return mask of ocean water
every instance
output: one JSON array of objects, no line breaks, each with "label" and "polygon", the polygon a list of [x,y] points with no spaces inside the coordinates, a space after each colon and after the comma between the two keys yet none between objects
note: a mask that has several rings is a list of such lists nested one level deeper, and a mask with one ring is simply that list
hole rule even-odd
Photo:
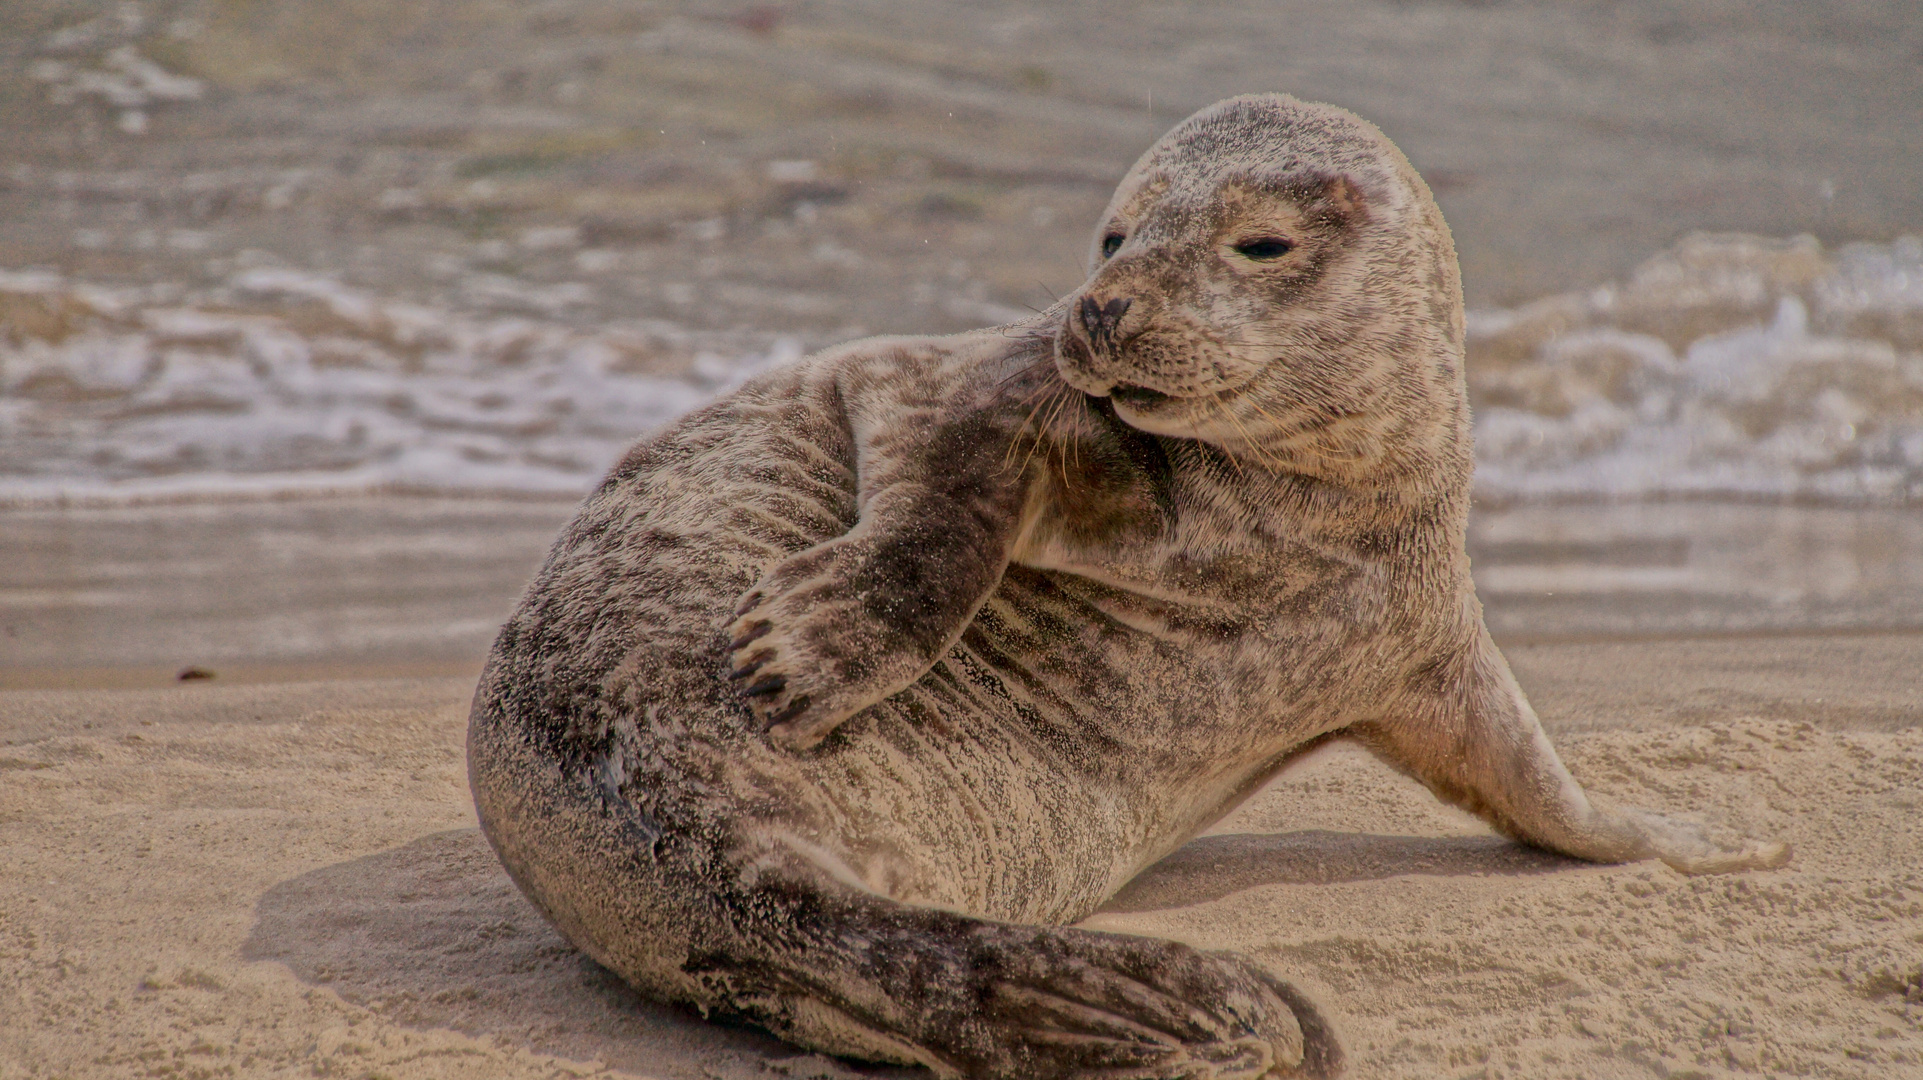
[{"label": "ocean water", "polygon": [[1559,295],[1513,310],[1470,312],[1469,372],[1476,419],[1478,494],[1487,499],[1702,497],[1787,498],[1846,503],[1923,503],[1923,240],[1907,236],[1889,244],[1852,244],[1830,253],[1809,237],[1775,241],[1743,236],[1698,235],[1645,263],[1627,280],[1584,293]]},{"label": "ocean water", "polygon": [[[38,505],[329,491],[584,493],[636,437],[802,351],[783,338],[692,334],[660,322],[586,328],[540,315],[441,310],[386,300],[319,273],[256,265],[211,288],[116,288],[37,271],[0,272],[0,503]],[[1478,496],[1490,501],[1687,496],[1766,497],[1881,505],[1923,502],[1923,242],[1914,237],[1826,250],[1814,240],[1696,235],[1650,260],[1623,282],[1513,308],[1469,313],[1470,379],[1478,448]],[[566,308],[565,285],[538,287],[501,279],[525,311]]]}]

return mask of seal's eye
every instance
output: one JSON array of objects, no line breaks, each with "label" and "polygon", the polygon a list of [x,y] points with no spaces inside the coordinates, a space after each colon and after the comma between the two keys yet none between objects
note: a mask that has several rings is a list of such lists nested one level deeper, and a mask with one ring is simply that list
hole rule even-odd
[{"label": "seal's eye", "polygon": [[1235,252],[1247,258],[1258,261],[1266,261],[1278,258],[1292,250],[1293,244],[1282,238],[1266,237],[1239,243],[1232,248]]},{"label": "seal's eye", "polygon": [[1106,259],[1112,257],[1124,241],[1125,236],[1119,232],[1106,235],[1102,243],[1102,257]]}]

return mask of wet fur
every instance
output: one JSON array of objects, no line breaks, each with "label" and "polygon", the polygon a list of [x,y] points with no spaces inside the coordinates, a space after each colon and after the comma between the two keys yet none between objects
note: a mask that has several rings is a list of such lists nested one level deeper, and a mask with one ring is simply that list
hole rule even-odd
[{"label": "wet fur", "polygon": [[[469,770],[483,826],[514,879],[571,940],[652,997],[751,1019],[804,1046],[978,1077],[1333,1075],[1342,1061],[1333,1030],[1303,995],[1249,959],[1071,927],[1138,872],[1226,813],[1308,744],[1349,735],[1517,839],[1596,860],[1661,857],[1689,871],[1775,865],[1781,845],[1717,844],[1689,825],[1591,804],[1560,764],[1483,627],[1462,545],[1471,466],[1454,249],[1426,187],[1379,131],[1339,110],[1273,96],[1227,101],[1184,122],[1131,169],[1096,236],[1089,283],[1028,323],[949,338],[861,341],[771,373],[638,445],[585,503],[498,640],[472,710]],[[1290,232],[1288,261],[1245,267],[1229,247],[1244,228]],[[1119,227],[1128,239],[1103,260],[1103,238]]]}]

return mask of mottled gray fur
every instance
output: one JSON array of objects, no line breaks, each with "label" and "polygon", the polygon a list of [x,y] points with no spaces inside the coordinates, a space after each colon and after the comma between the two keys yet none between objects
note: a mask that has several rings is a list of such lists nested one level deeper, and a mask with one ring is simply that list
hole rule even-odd
[{"label": "mottled gray fur", "polygon": [[1462,309],[1452,241],[1426,186],[1379,131],[1341,110],[1266,95],[1222,102],[1176,127],[1127,174],[1094,240],[1090,281],[1055,308],[1021,324],[949,338],[860,341],[770,373],[637,445],[579,511],[496,644],[471,714],[470,775],[483,826],[513,878],[570,939],[651,997],[752,1020],[818,1050],[978,1077],[1243,1077],[1335,1074],[1342,1058],[1332,1031],[1305,997],[1249,959],[1072,927],[1141,870],[1226,813],[1308,745],[1349,736],[1516,839],[1598,862],[1658,857],[1687,872],[1779,864],[1782,845],[1718,846],[1689,824],[1591,803],[1558,760],[1484,627],[1463,548],[1472,461],[1462,367]]}]

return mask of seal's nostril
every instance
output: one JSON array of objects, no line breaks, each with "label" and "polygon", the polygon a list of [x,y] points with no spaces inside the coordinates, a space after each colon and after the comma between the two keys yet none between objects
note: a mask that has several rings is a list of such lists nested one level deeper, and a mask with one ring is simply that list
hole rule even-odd
[{"label": "seal's nostril", "polygon": [[1083,297],[1079,305],[1079,315],[1084,329],[1092,336],[1099,334],[1104,323],[1104,313],[1102,305],[1092,297]]},{"label": "seal's nostril", "polygon": [[1104,302],[1092,297],[1083,297],[1079,304],[1080,320],[1092,343],[1106,343],[1112,339],[1120,323],[1132,304],[1132,298],[1115,298]]}]

